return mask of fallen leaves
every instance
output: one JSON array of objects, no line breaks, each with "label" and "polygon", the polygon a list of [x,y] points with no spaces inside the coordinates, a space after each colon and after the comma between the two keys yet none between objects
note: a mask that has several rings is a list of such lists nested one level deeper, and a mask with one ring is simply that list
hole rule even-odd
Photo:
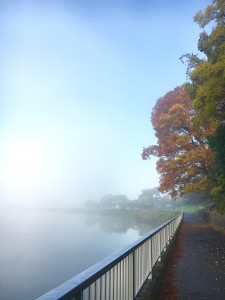
[{"label": "fallen leaves", "polygon": [[180,297],[180,293],[176,286],[177,280],[177,279],[174,272],[174,267],[178,260],[182,255],[183,253],[182,248],[183,250],[184,228],[184,224],[181,224],[181,225],[178,231],[176,239],[173,246],[172,246],[170,258],[160,285],[158,294],[156,298],[158,300],[178,300]]}]

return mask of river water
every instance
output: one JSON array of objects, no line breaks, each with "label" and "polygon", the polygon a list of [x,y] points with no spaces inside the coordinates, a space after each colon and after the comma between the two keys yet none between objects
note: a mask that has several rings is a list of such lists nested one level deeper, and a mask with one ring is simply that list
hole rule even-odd
[{"label": "river water", "polygon": [[0,214],[0,299],[9,300],[30,300],[34,299],[60,284],[76,275],[121,248],[137,239],[142,234],[151,229],[151,224],[147,227],[143,228],[136,224],[131,219],[104,217],[90,215],[54,212],[12,211],[2,211]]}]

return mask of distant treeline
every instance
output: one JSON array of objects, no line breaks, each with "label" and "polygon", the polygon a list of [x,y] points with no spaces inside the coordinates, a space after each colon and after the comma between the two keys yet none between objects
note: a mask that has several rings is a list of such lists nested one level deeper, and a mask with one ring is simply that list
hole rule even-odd
[{"label": "distant treeline", "polygon": [[94,200],[88,200],[85,205],[87,209],[134,209],[157,208],[170,208],[174,206],[174,201],[172,200],[171,199],[169,195],[159,193],[158,189],[156,188],[152,188],[154,189],[150,189],[142,190],[141,195],[138,196],[138,199],[133,200],[129,200],[127,196],[125,195],[116,195],[108,194],[100,198],[98,201]]}]

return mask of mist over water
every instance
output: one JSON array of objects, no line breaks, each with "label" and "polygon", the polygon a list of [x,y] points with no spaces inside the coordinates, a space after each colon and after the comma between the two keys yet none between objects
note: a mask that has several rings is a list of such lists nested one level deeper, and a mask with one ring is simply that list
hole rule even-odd
[{"label": "mist over water", "polygon": [[60,209],[72,209],[83,206],[88,199],[97,201],[106,194],[125,195],[131,200],[137,199],[142,190],[158,186],[159,177],[155,169],[156,160],[142,161],[141,157],[142,147],[157,143],[149,118],[157,99],[170,90],[186,81],[185,68],[178,58],[187,51],[195,53],[198,36],[191,18],[209,0],[171,1],[162,5],[162,1],[122,1],[40,0],[14,0],[0,1],[1,18],[0,37],[2,43],[0,50],[1,65],[0,72],[1,95],[0,104],[0,298],[4,300],[29,300],[39,296],[131,242],[151,228],[137,223],[128,218],[115,218],[55,212]]},{"label": "mist over water", "polygon": [[[0,79],[2,90],[1,98],[0,157],[0,205],[22,207],[62,207],[82,205],[88,199],[98,199],[106,193],[127,194],[129,198],[134,199],[142,189],[157,185],[157,176],[150,176],[149,169],[155,174],[154,162],[142,162],[141,152],[146,140],[144,135],[140,133],[146,130],[149,136],[149,101],[146,93],[140,94],[143,90],[142,86],[131,85],[137,79],[132,76],[136,70],[127,72],[131,67],[132,58],[127,59],[127,44],[123,41],[124,35],[123,27],[131,23],[126,4],[121,6],[125,9],[125,18],[119,21],[121,29],[117,25],[117,11],[120,7],[120,2],[115,3],[115,9],[100,2],[90,6],[82,1],[74,1],[74,6],[70,0],[46,1],[13,0],[9,1],[0,1],[1,13],[1,25],[0,34],[3,44],[0,50],[2,60]],[[137,99],[142,98],[143,104],[137,106]],[[110,17],[105,19],[108,10]],[[143,112],[146,117],[140,118]],[[133,41],[129,37],[128,44]],[[133,87],[134,91],[129,91]]]},{"label": "mist over water", "polygon": [[136,199],[141,190],[158,186],[158,175],[155,169],[155,160],[142,161],[141,154],[143,147],[157,143],[149,118],[157,99],[170,90],[186,81],[185,66],[180,63],[179,58],[183,53],[191,52],[195,53],[197,34],[191,18],[208,0],[182,2],[176,1],[161,4],[161,1],[80,1],[61,0],[53,1],[11,0],[0,1],[1,17],[0,37],[3,42],[0,50],[1,64],[0,81],[1,85],[0,136],[0,206],[32,207],[75,206],[91,199],[97,200],[106,193],[126,194],[130,200]]},{"label": "mist over water", "polygon": [[0,281],[1,299],[8,300],[16,299],[27,300],[35,299],[37,297],[50,290],[118,250],[137,239],[140,235],[151,229],[151,225],[144,227],[139,224],[134,220],[128,219],[80,214],[55,212],[15,211],[11,211],[7,210],[0,213]]}]

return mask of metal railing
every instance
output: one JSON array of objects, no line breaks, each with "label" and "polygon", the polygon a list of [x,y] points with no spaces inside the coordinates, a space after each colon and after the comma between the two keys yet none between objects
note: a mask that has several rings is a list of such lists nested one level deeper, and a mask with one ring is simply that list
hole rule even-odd
[{"label": "metal railing", "polygon": [[78,275],[38,298],[38,300],[54,300],[58,299],[65,300],[134,300],[147,278],[151,278],[154,265],[160,260],[162,254],[166,249],[179,226],[182,219],[183,213],[181,213],[174,218],[152,230],[131,244],[116,252]]}]

